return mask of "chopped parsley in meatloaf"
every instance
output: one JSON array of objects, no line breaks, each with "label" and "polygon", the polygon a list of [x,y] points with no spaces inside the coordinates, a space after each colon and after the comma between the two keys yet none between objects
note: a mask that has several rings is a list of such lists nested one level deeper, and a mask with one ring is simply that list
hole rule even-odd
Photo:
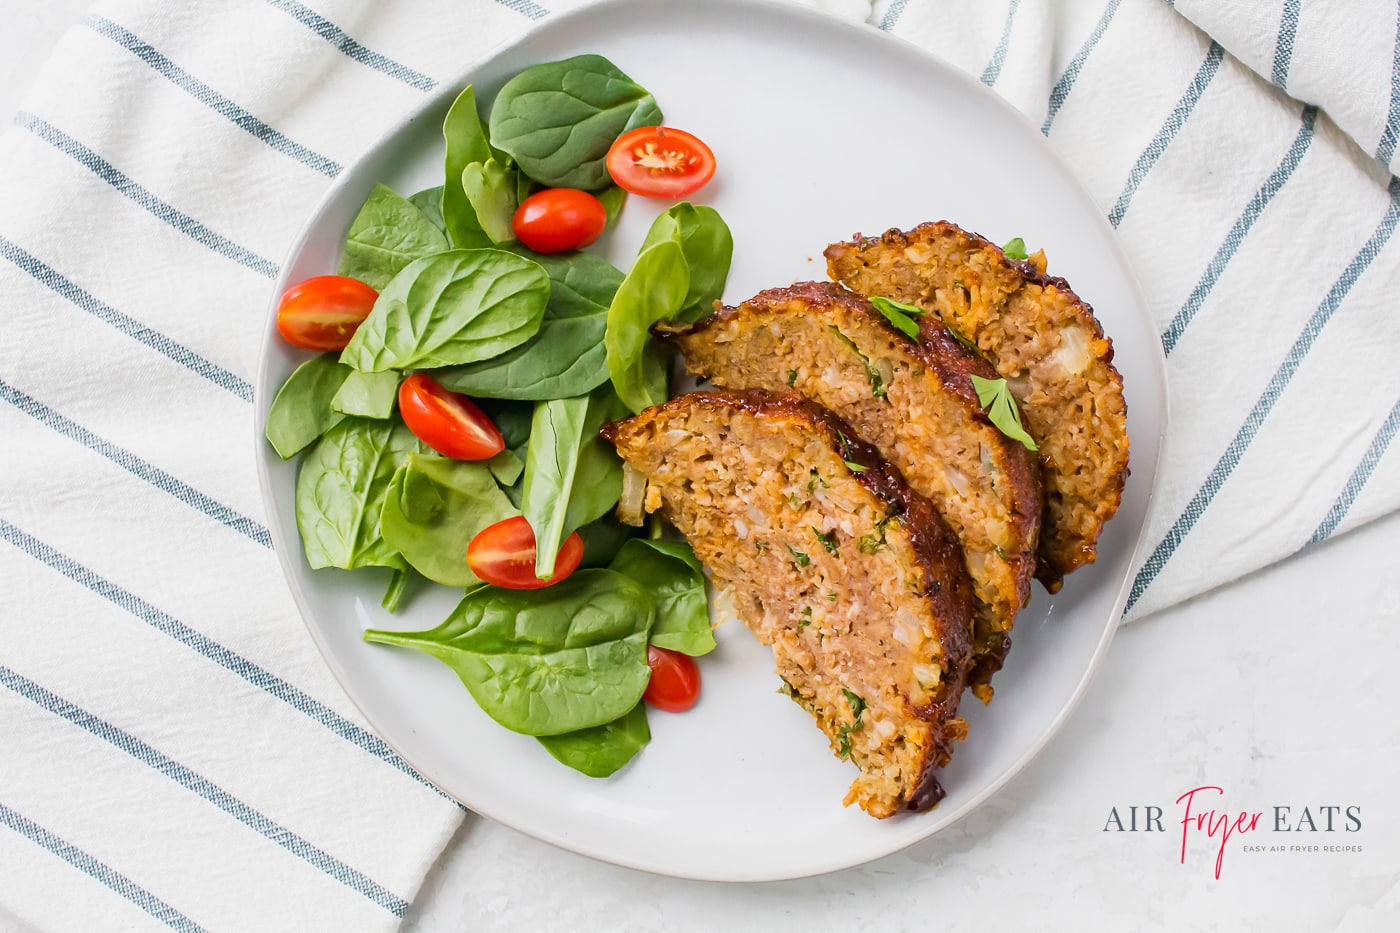
[{"label": "chopped parsley in meatloaf", "polygon": [[897,472],[835,416],[792,392],[751,391],[690,393],[603,429],[629,467],[647,476],[647,509],[659,509],[686,537],[718,588],[729,595],[739,617],[772,652],[787,693],[816,719],[836,756],[851,760],[861,772],[845,798],[877,817],[932,807],[944,795],[935,777],[967,730],[956,711],[972,656],[969,635],[974,600],[958,542],[923,498],[909,490]]},{"label": "chopped parsley in meatloaf", "polygon": [[970,377],[997,378],[994,368],[934,321],[920,339],[910,339],[862,297],[835,284],[810,282],[762,292],[734,308],[722,308],[691,326],[657,331],[683,353],[689,370],[727,389],[792,387],[846,421],[898,469],[914,491],[926,497],[960,539],[978,602],[973,632],[977,663],[971,676],[972,689],[983,700],[991,698],[990,677],[1001,665],[1015,617],[1029,599],[1042,506],[1039,465],[1022,443],[1011,440],[987,420]]},{"label": "chopped parsley in meatloaf", "polygon": [[1037,577],[1054,593],[1065,574],[1095,559],[1099,533],[1118,508],[1128,466],[1129,445],[1121,376],[1112,365],[1112,347],[1089,306],[1078,298],[1063,279],[1048,276],[1042,251],[1024,261],[1011,260],[993,244],[950,223],[939,222],[829,246],[825,252],[831,277],[862,294],[884,296],[922,307],[979,349],[1005,378],[1024,411],[1029,432],[1038,441],[1044,465],[1046,503],[1040,535]]}]

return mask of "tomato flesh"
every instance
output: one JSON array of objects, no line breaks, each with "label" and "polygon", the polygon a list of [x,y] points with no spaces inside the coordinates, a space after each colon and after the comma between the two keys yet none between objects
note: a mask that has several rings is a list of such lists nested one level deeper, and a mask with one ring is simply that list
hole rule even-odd
[{"label": "tomato flesh", "polygon": [[649,197],[679,199],[697,190],[713,177],[716,167],[715,155],[704,142],[687,132],[672,127],[640,127],[622,135],[611,146],[606,159],[608,171],[615,183],[629,192]]},{"label": "tomato flesh", "polygon": [[651,705],[666,712],[683,712],[691,708],[698,698],[700,687],[700,676],[698,668],[693,658],[680,652],[648,645],[648,659],[651,676],[642,698]]},{"label": "tomato flesh", "polygon": [[358,327],[370,313],[379,294],[373,288],[357,280],[342,276],[326,275],[310,278],[289,288],[280,299],[277,314],[277,328],[282,337],[295,346],[316,351],[343,350]]},{"label": "tomato flesh", "polygon": [[583,556],[583,542],[577,531],[570,534],[558,552],[553,575],[547,579],[540,579],[535,574],[537,548],[534,531],[524,516],[514,516],[487,527],[477,534],[468,545],[465,559],[473,573],[487,583],[510,589],[538,589],[560,582],[576,570]]},{"label": "tomato flesh", "polygon": [[398,392],[399,411],[410,431],[431,448],[446,457],[463,460],[485,460],[504,450],[504,438],[489,417],[467,397],[450,391],[425,374],[415,373],[401,382]]},{"label": "tomato flesh", "polygon": [[553,188],[538,192],[522,202],[512,218],[513,232],[520,242],[536,252],[548,254],[583,248],[596,241],[606,226],[606,209],[599,199],[588,192],[569,188]]}]

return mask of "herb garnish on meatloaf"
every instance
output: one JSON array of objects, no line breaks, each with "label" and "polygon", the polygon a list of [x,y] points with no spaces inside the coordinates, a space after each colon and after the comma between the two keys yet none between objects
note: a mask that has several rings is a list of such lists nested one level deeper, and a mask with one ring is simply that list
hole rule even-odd
[{"label": "herb garnish on meatloaf", "polygon": [[926,497],[961,540],[978,603],[973,634],[977,663],[971,677],[972,689],[983,700],[991,698],[990,677],[1002,664],[1015,616],[1029,598],[1042,505],[1039,466],[1021,443],[1011,440],[990,423],[980,405],[972,377],[997,378],[992,367],[935,322],[925,325],[922,339],[911,339],[862,297],[831,283],[810,282],[764,291],[734,308],[723,307],[690,327],[657,331],[683,353],[689,370],[727,388],[795,389],[851,424],[857,435],[895,465],[914,491]]},{"label": "herb garnish on meatloaf", "polygon": [[1040,536],[1037,576],[1054,593],[1065,574],[1095,559],[1098,535],[1118,506],[1127,472],[1129,447],[1121,376],[1112,365],[1112,346],[1088,305],[1078,298],[1063,279],[1047,276],[1043,251],[1024,261],[1011,260],[995,245],[946,221],[830,245],[825,252],[831,277],[857,292],[894,298],[930,310],[956,333],[976,345],[1005,379],[1025,412],[1028,430],[1040,445],[1044,471],[1046,501]]},{"label": "herb garnish on meatloaf", "polygon": [[646,508],[659,511],[685,535],[717,587],[731,596],[739,617],[772,652],[789,695],[814,716],[838,757],[849,758],[861,771],[845,798],[877,817],[930,808],[944,795],[933,773],[949,759],[952,743],[965,737],[966,723],[955,715],[971,659],[969,632],[974,601],[959,544],[925,500],[910,490],[897,472],[835,416],[792,392],[692,392],[603,429],[627,464],[647,477]]}]

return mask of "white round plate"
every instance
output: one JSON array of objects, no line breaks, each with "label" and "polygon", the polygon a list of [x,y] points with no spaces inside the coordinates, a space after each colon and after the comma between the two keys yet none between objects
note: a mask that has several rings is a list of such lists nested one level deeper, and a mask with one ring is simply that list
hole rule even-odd
[{"label": "white round plate", "polygon": [[[930,55],[882,32],[795,7],[738,0],[614,0],[556,16],[445,84],[337,178],[283,266],[276,294],[295,281],[336,270],[344,233],[373,184],[382,181],[404,194],[442,183],[441,120],[460,89],[472,82],[484,109],[504,81],[529,65],[588,52],[603,54],[654,94],[670,124],[692,131],[713,146],[720,171],[695,199],[717,207],[733,231],[736,251],[724,297],[731,305],[763,288],[825,276],[822,249],[830,241],[946,217],[999,243],[1017,236],[1046,249],[1052,264],[1097,311],[1125,378],[1133,467],[1120,510],[1103,535],[1098,563],[1072,575],[1054,598],[1039,589],[1017,622],[1014,646],[989,708],[967,697],[969,736],[940,778],[949,795],[934,811],[878,821],[840,803],[855,769],[835,759],[807,714],[779,693],[770,654],[736,621],[719,628],[719,649],[700,662],[705,686],[699,704],[684,715],[651,714],[652,742],[627,768],[607,780],[590,779],[555,762],[532,738],[510,733],[487,719],[449,668],[419,652],[365,644],[363,628],[429,629],[446,617],[460,593],[435,585],[395,617],[379,608],[385,577],[377,571],[308,570],[294,519],[295,463],[282,463],[261,436],[269,401],[303,355],[276,338],[271,312],[257,388],[257,446],[263,493],[276,549],[306,623],[336,677],[376,730],[422,774],[475,811],[545,841],[621,865],[700,880],[759,881],[805,876],[857,865],[926,838],[970,812],[1028,762],[1064,721],[1104,652],[1123,609],[1147,512],[1166,420],[1165,367],[1145,303],[1106,220],[1032,125],[983,86]],[[632,197],[600,250],[625,271],[662,203]]]}]

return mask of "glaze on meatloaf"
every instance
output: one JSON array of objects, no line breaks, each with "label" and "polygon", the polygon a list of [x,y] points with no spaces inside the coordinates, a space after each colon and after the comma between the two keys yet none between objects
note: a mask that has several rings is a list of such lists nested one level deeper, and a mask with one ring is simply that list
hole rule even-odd
[{"label": "glaze on meatloaf", "polygon": [[1112,365],[1112,347],[1089,306],[1078,298],[1063,279],[1047,277],[1045,257],[1040,251],[1028,261],[1010,261],[999,247],[948,222],[939,222],[829,246],[825,252],[831,277],[859,293],[891,297],[932,311],[953,331],[976,345],[1006,380],[1024,410],[1028,432],[1038,441],[1044,466],[1045,510],[1041,526],[1037,575],[1052,593],[1058,589],[1064,575],[1095,559],[1099,533],[1118,507],[1128,465],[1129,446],[1121,376]]},{"label": "glaze on meatloaf", "polygon": [[733,308],[721,308],[692,326],[657,330],[681,351],[690,371],[726,388],[795,389],[851,424],[858,436],[896,466],[915,492],[927,498],[961,541],[978,603],[974,626],[975,667],[970,677],[974,694],[990,700],[990,677],[1001,665],[1015,616],[1029,598],[1042,505],[1038,463],[1021,443],[1009,439],[990,423],[978,402],[970,375],[996,379],[995,370],[935,322],[915,341],[899,331],[863,298],[832,283],[809,282],[763,292]]},{"label": "glaze on meatloaf", "polygon": [[740,619],[772,650],[787,693],[814,717],[838,757],[850,759],[861,771],[845,797],[876,817],[932,807],[944,794],[935,776],[967,729],[956,713],[971,655],[968,635],[973,599],[957,540],[938,520],[928,502],[909,490],[897,472],[834,415],[795,394],[754,391],[691,393],[602,429],[627,464],[647,477],[646,509],[658,510],[684,534],[717,587],[730,596]]}]

